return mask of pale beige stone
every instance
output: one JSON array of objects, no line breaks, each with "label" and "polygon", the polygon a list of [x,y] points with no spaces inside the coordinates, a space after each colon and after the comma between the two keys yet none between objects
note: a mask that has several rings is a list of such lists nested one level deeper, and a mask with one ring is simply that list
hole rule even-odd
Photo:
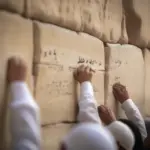
[{"label": "pale beige stone", "polygon": [[144,49],[144,53],[145,67],[145,116],[148,117],[150,116],[150,50],[148,49]]},{"label": "pale beige stone", "polygon": [[65,120],[71,120],[71,121],[75,120],[75,113],[76,103],[77,99],[75,91],[75,85],[73,77],[73,72],[77,66],[84,63],[93,67],[97,71],[93,78],[94,89],[97,101],[102,104],[104,103],[104,72],[103,74],[104,68],[104,50],[103,43],[99,40],[86,34],[81,33],[79,34],[75,33],[75,32],[52,25],[36,23],[35,26],[35,43],[37,43],[35,61],[37,63],[42,63],[41,65],[37,65],[36,72],[37,74],[35,95],[39,105],[40,105],[42,113],[42,123],[55,122]]},{"label": "pale beige stone", "polygon": [[24,12],[24,7],[25,3],[24,5],[25,0],[0,0],[0,9],[2,9],[14,12],[21,14]]},{"label": "pale beige stone", "polygon": [[[48,65],[39,65],[37,66],[37,70],[38,74],[36,80],[36,88],[35,95],[38,103],[41,109],[42,120],[42,124],[44,124],[63,121],[74,121],[76,120],[77,102],[77,98],[78,98],[77,94],[78,88],[73,78],[73,72],[68,68],[61,65],[53,64],[55,65],[52,64]],[[98,72],[94,75],[93,80],[93,85],[96,99],[98,102],[98,104],[104,104],[104,76],[103,72]]]},{"label": "pale beige stone", "polygon": [[77,31],[88,33],[104,41],[115,43],[121,40],[124,44],[128,42],[128,40],[125,27],[125,18],[123,13],[122,4],[122,0],[114,0],[110,1],[102,0],[86,0],[82,1],[74,0],[63,0],[63,3],[59,0],[27,0],[27,7],[26,16],[29,17],[39,20],[57,25],[63,27]]},{"label": "pale beige stone", "polygon": [[126,17],[126,25],[129,41],[130,44],[136,45],[140,47],[145,47],[149,46],[150,48],[150,33],[149,35],[150,30],[149,27],[150,21],[149,16],[150,18],[150,10],[149,12],[150,5],[150,1],[148,0],[124,0],[123,2],[123,6],[125,11]]},{"label": "pale beige stone", "polygon": [[78,4],[78,0],[63,0],[63,2],[60,0],[27,0],[27,10],[26,15],[35,19],[40,20],[62,26],[78,31],[80,30],[81,26],[80,5]]},{"label": "pale beige stone", "polygon": [[83,31],[90,34],[95,36],[99,38],[102,38],[104,29],[104,8],[103,10],[104,4],[105,6],[104,0],[93,1],[89,0],[90,1],[86,0],[84,1],[80,1],[79,4],[81,8],[81,12],[76,12],[81,14],[79,14],[81,17],[81,31]]},{"label": "pale beige stone", "polygon": [[[93,66],[93,69],[97,69],[101,71],[105,70],[104,69],[104,47],[102,41],[87,34],[81,33],[78,34],[75,32],[53,25],[38,23],[37,22],[33,25],[35,25],[35,40],[37,47],[36,46],[35,57],[35,62],[41,63],[52,64],[63,64],[68,66],[68,62],[72,68],[73,67],[74,67],[82,62]],[[63,58],[68,58],[66,59]]]},{"label": "pale beige stone", "polygon": [[[1,80],[1,87],[4,87],[5,83],[5,79],[4,81],[6,71],[6,67],[8,58],[12,56],[19,56],[25,60],[28,64],[28,66],[30,74],[31,74],[32,68],[33,49],[33,39],[32,22],[29,21],[21,18],[20,16],[0,11],[0,35],[1,33],[0,40],[0,45],[1,51],[0,49],[1,55],[1,64],[0,62],[1,67],[1,71],[0,76]],[[2,88],[0,91],[2,92],[3,90]],[[3,96],[3,94],[0,94],[0,96]]]},{"label": "pale beige stone", "polygon": [[[31,76],[32,67],[33,51],[33,37],[32,22],[28,20],[26,20],[22,18],[18,15],[16,15],[9,13],[4,12],[0,12],[0,29],[1,37],[0,35],[1,59],[1,69],[4,71],[1,71],[1,82],[3,82],[4,84],[1,83],[1,85],[3,85],[5,84],[3,79],[4,79],[6,70],[7,60],[9,57],[14,56],[19,56],[24,59],[27,63],[28,65],[28,69]],[[33,77],[29,77],[30,82],[31,81]],[[4,95],[2,94],[0,94],[0,95]]]},{"label": "pale beige stone", "polygon": [[125,19],[122,6],[122,0],[114,0],[110,1],[108,0],[104,0],[103,9],[102,13],[104,18],[103,21],[103,34],[102,41],[108,42],[111,43],[117,43],[119,40],[122,43],[128,43],[128,36],[127,38]]},{"label": "pale beige stone", "polygon": [[91,1],[85,0],[87,1],[82,1],[79,3],[81,6],[81,11],[82,25],[82,29],[83,31],[101,39],[102,41],[114,43],[118,42],[120,40],[122,41],[120,42],[127,43],[128,41],[125,27],[125,23],[124,16],[122,6],[122,1],[120,0],[107,1],[103,0],[94,1],[90,0]]},{"label": "pale beige stone", "polygon": [[[107,90],[106,99],[107,105],[114,109],[117,109],[118,106],[117,105],[115,102],[112,92],[112,85],[117,82],[119,82],[125,85],[127,88],[130,96],[133,100],[140,110],[143,115],[144,103],[144,62],[142,53],[141,49],[138,48],[134,46],[130,45],[109,44],[107,48],[105,50],[107,53],[107,60],[106,58],[107,66],[107,81],[106,79],[107,86],[106,84]],[[119,108],[120,109],[116,110],[117,115],[120,117],[124,116],[122,111],[119,106]]]},{"label": "pale beige stone", "polygon": [[65,70],[58,65],[39,65],[37,69],[38,73],[36,87],[35,96],[39,105],[41,109],[42,120],[42,124],[45,124],[53,122],[66,121],[71,121],[75,120],[76,102],[76,98],[74,90],[75,90],[73,80],[73,76],[71,72],[67,71],[67,69]]},{"label": "pale beige stone", "polygon": [[[6,100],[8,96],[8,93],[5,91],[8,89],[6,83],[6,75],[7,61],[9,57],[14,56],[19,56],[21,57],[27,62],[29,70],[29,74],[28,79],[31,79],[32,60],[33,56],[33,37],[32,32],[33,34],[32,27],[32,23],[29,21],[24,19],[17,15],[0,11],[0,57],[1,55],[0,64],[0,69],[1,67],[0,76],[0,83],[1,87],[0,92],[0,113],[2,113],[2,115],[0,114],[3,118],[5,118],[7,114],[6,111],[6,104],[4,108],[3,103],[7,101]],[[1,136],[3,131],[6,131],[6,125],[1,122],[1,126],[2,124],[5,125],[1,128],[2,132],[0,130]],[[8,136],[7,139],[8,141]]]},{"label": "pale beige stone", "polygon": [[57,125],[47,126],[43,127],[42,130],[42,135],[43,133],[42,138],[43,136],[42,143],[42,149],[45,150],[59,150],[60,146],[60,144],[65,135],[70,131],[73,125],[69,124],[55,124]]}]

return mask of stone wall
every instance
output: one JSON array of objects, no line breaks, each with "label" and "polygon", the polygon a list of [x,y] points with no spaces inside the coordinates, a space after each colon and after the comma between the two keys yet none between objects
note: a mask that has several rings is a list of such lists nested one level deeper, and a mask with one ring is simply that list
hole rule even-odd
[{"label": "stone wall", "polygon": [[0,0],[0,65],[1,69],[0,76],[0,83],[1,87],[0,94],[0,141],[1,148],[9,149],[10,137],[8,130],[9,121],[9,110],[6,106],[7,92],[7,88],[5,80],[7,60],[11,55],[18,55],[24,58],[27,62],[29,67],[28,80],[29,86],[41,109],[42,120],[41,125],[43,135],[42,150],[58,150],[60,139],[65,135],[76,122],[76,100],[78,97],[78,85],[73,79],[72,73],[77,66],[83,63],[91,65],[96,71],[93,79],[93,83],[95,95],[98,104],[105,104],[111,107],[115,112],[118,117],[125,117],[120,108],[119,104],[115,102],[112,93],[112,84],[119,81],[127,86],[130,94],[145,118],[150,115],[150,94],[149,90],[150,74],[150,52],[148,48],[150,48],[149,20],[150,14],[149,8],[150,6],[149,0],[80,0],[4,0]]}]

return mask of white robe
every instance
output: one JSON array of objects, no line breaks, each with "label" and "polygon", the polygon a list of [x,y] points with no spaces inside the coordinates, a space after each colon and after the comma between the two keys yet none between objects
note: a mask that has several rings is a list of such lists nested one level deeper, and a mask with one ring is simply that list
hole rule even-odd
[{"label": "white robe", "polygon": [[27,86],[26,83],[17,81],[19,82],[15,82],[11,83],[10,88],[11,95],[10,112],[10,131],[12,138],[11,150],[40,150],[40,143],[41,139],[40,128],[40,117],[39,108],[38,106],[31,95],[30,91],[29,91]]},{"label": "white robe", "polygon": [[[10,106],[10,130],[12,137],[12,149],[19,150],[39,150],[40,148],[41,137],[40,130],[40,117],[39,108],[30,93],[26,84],[26,83],[17,81],[19,82],[14,82],[10,84],[11,98],[12,98]],[[97,109],[97,103],[94,97],[94,94],[92,84],[89,82],[85,82],[81,84],[80,93],[80,97],[78,100],[79,108],[78,121],[81,123],[95,123],[102,124],[102,123],[99,117]],[[129,99],[122,104],[122,108],[123,108],[129,120],[133,121],[138,127],[140,130],[141,134],[144,140],[146,138],[147,134],[144,121],[138,109],[131,99]]]},{"label": "white robe", "polygon": [[[80,97],[78,101],[79,105],[79,111],[78,118],[79,122],[93,122],[102,124],[102,123],[99,117],[97,110],[97,103],[94,97],[94,94],[92,84],[89,82],[85,82],[81,84]],[[131,99],[127,99],[122,105],[122,108],[125,112],[128,119],[135,123],[139,129],[143,139],[143,142],[146,137],[147,137],[147,133],[144,120],[139,110],[132,100]],[[115,125],[115,122],[114,123]]]},{"label": "white robe", "polygon": [[133,99],[129,99],[127,100],[122,104],[122,108],[125,112],[126,115],[128,119],[134,123],[136,123],[134,124],[138,127],[142,137],[143,141],[144,141],[147,136],[147,133],[145,123],[143,118],[139,110],[132,100]]}]

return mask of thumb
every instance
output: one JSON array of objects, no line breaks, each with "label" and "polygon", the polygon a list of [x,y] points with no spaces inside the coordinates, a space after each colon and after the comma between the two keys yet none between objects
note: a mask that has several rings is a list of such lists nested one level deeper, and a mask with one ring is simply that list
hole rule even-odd
[{"label": "thumb", "polygon": [[76,80],[77,76],[78,73],[76,69],[73,73],[74,78],[75,78]]}]

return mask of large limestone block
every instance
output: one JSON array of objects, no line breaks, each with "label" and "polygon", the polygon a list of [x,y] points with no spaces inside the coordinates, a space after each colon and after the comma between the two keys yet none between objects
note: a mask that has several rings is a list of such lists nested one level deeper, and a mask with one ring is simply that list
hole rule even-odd
[{"label": "large limestone block", "polygon": [[[78,89],[74,81],[73,76],[73,72],[69,70],[68,66],[67,68],[62,65],[52,64],[50,65],[39,65],[37,66],[37,70],[38,74],[37,75],[36,91],[35,93],[37,101],[41,109],[42,115],[42,124],[46,124],[51,122],[68,121],[75,121],[77,97],[76,94],[76,89]],[[103,104],[104,102],[104,75],[105,74],[97,72],[99,73],[96,73],[93,79],[93,81],[95,96],[99,104]]]},{"label": "large limestone block", "polygon": [[112,92],[112,85],[117,82],[119,82],[123,84],[127,87],[130,96],[138,107],[140,109],[141,113],[143,113],[144,103],[144,62],[142,53],[141,49],[131,45],[108,44],[108,47],[105,48],[106,53],[107,75],[106,81],[107,85],[106,84],[107,90],[106,99],[107,105],[111,107],[112,109],[116,109],[116,111],[114,111],[118,114],[119,118],[120,116],[123,117],[124,115],[122,110],[119,106],[119,109],[118,106],[114,99]]},{"label": "large limestone block", "polygon": [[27,0],[27,8],[26,15],[35,19],[40,20],[62,26],[78,31],[81,29],[81,20],[80,11],[81,7],[78,2],[77,0],[62,0],[64,1],[58,0]]},{"label": "large limestone block", "polygon": [[47,124],[52,122],[69,121],[75,120],[76,101],[75,98],[73,78],[72,74],[67,69],[62,71],[61,66],[57,65],[38,65],[37,68],[37,73],[38,71],[36,82],[36,88],[35,95],[38,103],[41,109],[42,117],[42,124]]},{"label": "large limestone block", "polygon": [[150,47],[150,36],[149,32],[150,32],[149,26],[150,22],[150,10],[149,12],[150,5],[150,1],[148,0],[124,0],[123,3],[124,8],[126,16],[126,25],[129,41],[130,44],[136,45],[140,47]]},{"label": "large limestone block", "polygon": [[3,94],[4,90],[4,86],[6,82],[5,83],[6,67],[8,58],[12,56],[19,56],[23,58],[28,64],[29,72],[31,74],[32,65],[33,51],[33,39],[32,22],[29,21],[21,18],[20,16],[0,11],[0,35],[1,33],[0,40],[0,52],[1,56],[0,63],[1,68],[0,77],[1,90],[0,91],[0,101],[2,101]]},{"label": "large limestone block", "polygon": [[81,1],[79,4],[81,5],[81,9],[82,27],[83,31],[99,38],[103,40],[102,41],[114,43],[119,42],[117,41],[122,40],[122,42],[127,42],[127,38],[126,31],[124,27],[125,23],[122,6],[122,1],[120,0],[115,0],[111,1],[101,0],[96,1],[89,0],[91,1],[85,0],[87,1]]},{"label": "large limestone block", "polygon": [[150,50],[149,49],[145,49],[144,52],[145,66],[145,116],[149,117],[150,115]]},{"label": "large limestone block", "polygon": [[27,0],[27,7],[26,16],[35,19],[50,23],[63,27],[77,31],[88,33],[94,36],[103,40],[104,41],[115,43],[121,40],[121,42],[126,43],[128,42],[125,25],[125,18],[123,13],[122,4],[122,0],[114,0],[110,1],[102,0],[86,0],[82,1],[74,0],[63,0],[63,2],[60,0]]},{"label": "large limestone block", "polygon": [[5,118],[7,114],[6,112],[6,108],[4,107],[8,106],[3,104],[6,103],[7,96],[6,87],[6,83],[5,78],[6,80],[6,75],[7,61],[9,57],[14,56],[19,56],[21,57],[27,62],[29,70],[28,74],[29,74],[28,78],[29,84],[31,77],[32,62],[33,54],[33,37],[32,32],[33,34],[32,27],[32,23],[29,21],[24,19],[17,15],[0,11],[0,69],[1,67],[0,76],[0,119],[2,119],[0,123],[2,132],[0,130],[1,136],[3,131],[4,132],[6,128],[6,125],[3,124],[3,121],[5,121]]},{"label": "large limestone block", "polygon": [[[37,22],[36,21],[34,25],[35,29],[35,45],[36,43],[35,59],[34,59],[36,63],[52,64],[53,63],[68,65],[69,62],[72,69],[78,64],[85,63],[91,65],[92,65],[93,69],[99,69],[99,71],[103,71],[105,66],[104,61],[104,47],[102,42],[98,39],[87,34],[81,33],[77,33],[54,25],[48,24],[44,24]],[[63,59],[66,58],[68,59]]]},{"label": "large limestone block", "polygon": [[26,0],[0,0],[0,9],[8,10],[14,12],[21,14],[24,12],[24,1]]},{"label": "large limestone block", "polygon": [[[5,83],[5,79],[4,81],[5,76],[7,60],[10,56],[19,56],[25,60],[27,62],[30,75],[31,75],[32,68],[33,54],[33,37],[32,22],[28,20],[26,20],[17,15],[12,14],[0,11],[0,35],[1,33],[0,40],[0,47],[1,61],[0,66],[1,64],[1,70],[2,70],[0,74],[1,82],[1,86],[2,88]],[[0,94],[1,97],[4,94]],[[1,92],[4,90],[0,90]],[[29,80],[31,79],[30,77]]]},{"label": "large limestone block", "polygon": [[79,35],[75,32],[52,25],[43,24],[39,23],[35,23],[35,42],[37,46],[36,49],[35,63],[42,63],[36,67],[37,78],[36,81],[36,88],[35,95],[38,102],[41,108],[43,116],[42,123],[56,122],[59,121],[68,120],[72,121],[75,120],[75,106],[77,98],[75,93],[76,89],[73,77],[73,72],[75,68],[79,65],[84,63],[92,66],[96,71],[93,79],[94,89],[98,103],[104,103],[104,72],[103,74],[104,68],[104,50],[103,43],[99,40],[86,34],[80,33]]},{"label": "large limestone block", "polygon": [[[102,41],[108,42],[111,43],[119,43],[117,42],[124,43],[128,43],[128,39],[127,35],[126,28],[125,20],[124,11],[122,7],[122,0],[104,0],[104,4],[102,6],[103,8],[102,13],[104,18],[103,21],[103,34]],[[101,21],[102,20],[100,20],[99,25]]]},{"label": "large limestone block", "polygon": [[60,145],[61,141],[64,137],[71,129],[73,125],[69,124],[55,124],[57,125],[47,126],[43,127],[42,130],[42,135],[43,133],[42,138],[43,136],[42,143],[42,149],[45,150],[58,150],[60,149]]}]

